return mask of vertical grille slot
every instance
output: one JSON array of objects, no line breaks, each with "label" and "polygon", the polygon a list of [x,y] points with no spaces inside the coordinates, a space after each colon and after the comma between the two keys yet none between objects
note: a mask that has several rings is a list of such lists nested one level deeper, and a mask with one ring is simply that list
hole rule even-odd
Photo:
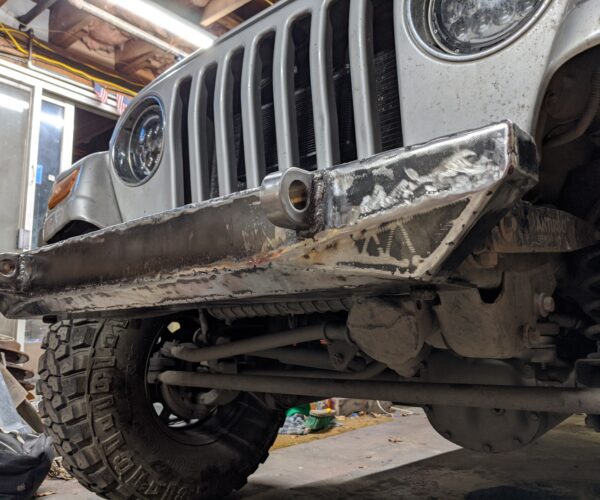
[{"label": "vertical grille slot", "polygon": [[191,139],[191,162],[192,166],[191,175],[191,182],[194,201],[202,201],[219,195],[218,191],[216,171],[215,150],[214,101],[217,65],[213,63],[203,67],[196,78],[193,93],[192,111],[190,115],[190,129],[198,131]]},{"label": "vertical grille slot", "polygon": [[273,79],[275,70],[274,63],[275,32],[273,31],[264,37],[260,45],[260,55],[262,63],[261,88],[260,90],[261,98],[262,130],[265,160],[265,169],[266,173],[272,173],[278,169],[278,157],[275,122],[274,107],[274,94]]},{"label": "vertical grille slot", "polygon": [[177,160],[177,164],[179,167],[179,197],[183,206],[192,203],[191,172],[189,130],[189,121],[188,114],[192,81],[191,77],[187,77],[178,82],[175,106],[175,115],[178,119],[175,122],[174,130]]},{"label": "vertical grille slot", "polygon": [[312,126],[312,106],[310,96],[310,86],[308,52],[308,44],[310,28],[310,14],[303,14],[287,20],[283,27],[277,31],[274,55],[274,74],[273,78],[274,96],[274,105],[279,170],[284,170],[293,166],[300,166],[301,151],[299,145],[301,145],[304,153],[312,147],[314,152],[314,130]]},{"label": "vertical grille slot", "polygon": [[237,184],[235,187],[235,191],[245,190],[247,186],[244,139],[242,123],[242,105],[241,94],[242,74],[245,50],[241,49],[235,52],[231,61],[231,72],[233,84],[233,89],[232,96],[233,102],[232,106],[233,134],[234,143],[233,144],[233,153],[234,171],[236,172]]},{"label": "vertical grille slot", "polygon": [[[218,68],[216,82],[216,93],[214,97],[214,110],[216,157],[218,168],[218,178],[219,194],[223,196],[237,191],[238,185],[238,167],[237,162],[238,155],[239,147],[241,143],[240,125],[238,125],[238,136],[240,140],[236,140],[234,120],[234,106],[240,107],[239,86],[239,78],[236,86],[236,74],[242,69],[235,71],[235,67],[240,67],[243,56],[242,48],[228,53]],[[238,92],[236,97],[236,87]]]},{"label": "vertical grille slot", "polygon": [[332,43],[333,53],[332,57],[335,99],[338,119],[340,160],[343,164],[357,159],[355,124],[355,112],[353,102],[353,94],[350,70],[349,39],[349,25],[350,5],[354,0],[339,0],[332,4],[330,11],[330,16],[333,32],[333,38]]},{"label": "vertical grille slot", "polygon": [[[273,88],[272,84],[273,66],[273,54],[275,33],[271,32],[262,33],[255,37],[250,46],[246,51],[242,72],[241,92],[246,104],[242,110],[243,132],[245,148],[246,182],[248,188],[259,187],[266,173],[268,160],[276,155],[275,139],[273,123]],[[271,124],[272,132],[267,128]],[[270,151],[275,149],[275,155]],[[270,116],[265,116],[270,112]]]},{"label": "vertical grille slot", "polygon": [[403,147],[403,141],[399,89],[399,80],[397,65],[394,28],[394,23],[399,21],[399,11],[403,6],[403,2],[395,2],[391,0],[372,0],[374,25],[373,35],[375,81],[375,91],[377,98],[377,112],[379,116],[379,122],[382,151]]},{"label": "vertical grille slot", "polygon": [[312,26],[311,33],[310,64],[313,106],[314,128],[319,132],[315,135],[317,163],[319,168],[329,167],[339,162],[340,156],[338,122],[336,101],[333,80],[333,28],[330,13],[331,1],[328,0],[322,3],[321,8]]},{"label": "vertical grille slot", "polygon": [[310,14],[306,14],[295,21],[291,32],[294,48],[294,97],[296,122],[295,127],[297,134],[293,136],[295,141],[295,146],[300,156],[294,165],[309,170],[313,170],[317,167],[315,135],[310,68],[310,36],[312,19]]},{"label": "vertical grille slot", "polygon": [[349,46],[354,108],[359,119],[355,122],[357,154],[359,158],[366,158],[382,150],[380,123],[377,102],[374,64],[374,41],[373,6],[371,0],[354,0],[351,4],[349,23]]}]

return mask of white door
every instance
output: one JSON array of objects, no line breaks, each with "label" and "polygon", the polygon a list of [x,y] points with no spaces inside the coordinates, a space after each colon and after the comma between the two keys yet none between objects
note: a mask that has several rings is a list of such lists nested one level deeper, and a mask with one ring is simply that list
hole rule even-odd
[{"label": "white door", "polygon": [[[38,136],[34,156],[33,175],[34,181],[28,195],[30,207],[30,214],[27,226],[30,230],[30,248],[36,248],[42,244],[41,233],[49,199],[54,182],[59,173],[71,167],[72,160],[74,117],[74,106],[70,104],[43,95],[41,99],[39,112],[32,131],[33,136]],[[36,358],[39,353],[39,346],[47,330],[47,325],[38,320],[27,320],[25,324],[25,330],[24,334],[25,348],[32,358]]]},{"label": "white door", "polygon": [[[19,236],[24,237],[21,230],[24,226],[29,157],[29,141],[33,102],[33,88],[0,79],[0,241],[0,252],[16,252],[19,247]],[[14,336],[16,331],[16,323],[0,316],[0,334]]]},{"label": "white door", "polygon": [[74,109],[73,105],[55,100],[48,97],[42,97],[41,110],[39,117],[39,128],[37,150],[37,160],[35,164],[35,179],[33,217],[31,224],[31,248],[36,248],[42,244],[41,233],[49,199],[53,184],[58,174],[71,166],[73,143],[73,131]]}]

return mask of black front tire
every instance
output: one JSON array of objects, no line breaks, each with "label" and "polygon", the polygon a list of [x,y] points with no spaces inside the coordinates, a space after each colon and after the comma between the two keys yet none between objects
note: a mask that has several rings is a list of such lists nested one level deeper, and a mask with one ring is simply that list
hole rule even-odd
[{"label": "black front tire", "polygon": [[43,396],[40,412],[65,466],[85,487],[109,499],[131,499],[135,498],[164,499],[221,498],[245,485],[247,479],[267,457],[282,419],[281,413],[269,410],[248,394],[242,394],[229,404],[222,406],[202,425],[178,432],[165,428],[148,401],[147,366],[159,320],[105,320],[56,323],[51,327],[43,345],[45,352],[40,359],[38,392]]}]

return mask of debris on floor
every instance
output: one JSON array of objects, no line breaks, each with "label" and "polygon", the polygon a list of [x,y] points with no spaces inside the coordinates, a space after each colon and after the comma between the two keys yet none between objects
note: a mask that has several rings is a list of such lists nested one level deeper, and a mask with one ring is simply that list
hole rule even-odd
[{"label": "debris on floor", "polygon": [[349,416],[355,413],[359,413],[361,412],[369,414],[377,413],[382,414],[389,414],[393,403],[387,401],[367,400],[347,398],[333,398],[334,408],[338,415]]},{"label": "debris on floor", "polygon": [[35,494],[35,498],[39,498],[51,496],[56,494],[56,491],[48,490],[44,490],[46,491],[39,491]]},{"label": "debris on floor", "polygon": [[17,412],[17,407],[26,402],[25,397],[14,388],[22,389],[1,362],[2,369],[0,373],[0,498],[31,498],[35,493],[45,478],[50,468],[54,456],[50,439],[46,436],[35,433],[21,418]]},{"label": "debris on floor", "polygon": [[282,426],[279,430],[279,435],[304,435],[310,433],[310,429],[307,428],[305,424],[308,417],[300,413],[297,413],[292,415],[287,415],[284,422]]},{"label": "debris on floor", "polygon": [[50,471],[48,473],[48,478],[54,479],[58,479],[67,481],[73,479],[73,476],[66,470],[62,464],[62,457],[55,457],[52,463]]},{"label": "debris on floor", "polygon": [[305,435],[314,432],[323,431],[334,425],[336,413],[332,408],[332,403],[328,400],[323,402],[313,403],[314,407],[308,404],[291,408],[286,413],[286,418],[283,425],[279,430],[279,435]]},{"label": "debris on floor", "polygon": [[396,406],[391,406],[390,411],[394,412],[394,414],[402,416],[402,417],[407,416],[414,415],[415,413],[416,412],[407,409]]},{"label": "debris on floor", "polygon": [[[271,449],[274,450],[326,438],[364,427],[390,422],[394,414],[391,410],[384,413],[375,412],[369,413],[363,411],[354,412],[349,415],[338,415],[334,408],[338,407],[338,403],[337,399],[322,401],[308,405],[292,408],[287,412],[285,421],[279,431],[279,435]],[[370,407],[379,409],[378,405]],[[409,410],[402,410],[410,414]],[[404,416],[400,411],[399,416]],[[363,407],[361,403],[357,406]]]}]

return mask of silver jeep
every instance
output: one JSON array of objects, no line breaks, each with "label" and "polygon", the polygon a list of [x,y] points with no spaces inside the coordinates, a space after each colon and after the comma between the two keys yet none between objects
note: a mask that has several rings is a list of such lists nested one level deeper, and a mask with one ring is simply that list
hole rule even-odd
[{"label": "silver jeep", "polygon": [[51,324],[40,365],[43,416],[68,469],[87,487],[109,498],[219,498],[240,487],[266,457],[287,407],[331,396],[388,400],[424,407],[432,426],[448,439],[466,448],[495,453],[526,446],[573,413],[587,413],[589,425],[600,428],[600,41],[600,2],[587,0],[289,0],[277,4],[219,40],[212,49],[188,57],[139,93],[118,125],[108,152],[87,157],[57,179],[44,229],[45,247],[20,254],[0,254],[0,311],[9,318],[43,318]]}]

